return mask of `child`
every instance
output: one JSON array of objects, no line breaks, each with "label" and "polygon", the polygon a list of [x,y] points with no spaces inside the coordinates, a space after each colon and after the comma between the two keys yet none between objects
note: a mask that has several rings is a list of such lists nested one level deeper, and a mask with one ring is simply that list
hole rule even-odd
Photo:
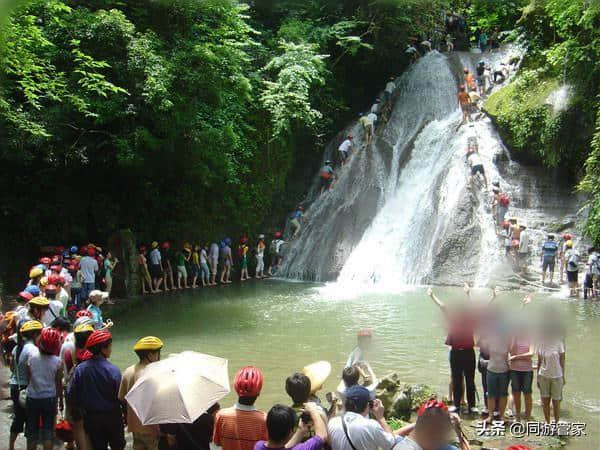
[{"label": "child", "polygon": [[105,323],[103,320],[102,312],[100,308],[102,304],[104,304],[108,298],[108,293],[97,290],[93,290],[89,295],[90,304],[87,309],[92,315],[92,319],[96,330],[100,329],[109,328],[112,326],[112,322],[109,318]]},{"label": "child", "polygon": [[27,387],[27,401],[26,405],[27,417],[26,430],[27,448],[35,449],[38,442],[43,443],[44,450],[52,450],[57,408],[57,398],[59,398],[61,410],[63,405],[62,388],[62,366],[59,356],[61,336],[59,331],[51,328],[42,329],[38,345],[40,351],[32,355],[27,362],[27,368],[29,375],[29,383]]}]

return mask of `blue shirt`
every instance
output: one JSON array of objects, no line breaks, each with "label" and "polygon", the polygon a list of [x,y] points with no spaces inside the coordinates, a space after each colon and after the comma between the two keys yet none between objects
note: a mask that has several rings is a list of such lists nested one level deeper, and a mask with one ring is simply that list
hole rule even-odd
[{"label": "blue shirt", "polygon": [[299,211],[294,212],[292,216],[292,219],[299,219],[301,218],[303,214],[302,212],[298,210]]},{"label": "blue shirt", "polygon": [[80,407],[87,411],[96,412],[111,411],[121,406],[118,397],[118,393],[121,381],[121,374],[119,369],[102,356],[95,356],[95,357],[80,364],[75,368],[68,390],[68,396]]},{"label": "blue shirt", "polygon": [[549,259],[554,257],[558,249],[558,245],[555,241],[549,240],[544,242],[542,246],[543,257],[545,258],[549,258]]},{"label": "blue shirt", "polygon": [[92,320],[94,321],[94,325],[96,329],[102,328],[103,326],[103,318],[101,309],[97,306],[93,304],[90,304],[87,309],[92,315]]}]

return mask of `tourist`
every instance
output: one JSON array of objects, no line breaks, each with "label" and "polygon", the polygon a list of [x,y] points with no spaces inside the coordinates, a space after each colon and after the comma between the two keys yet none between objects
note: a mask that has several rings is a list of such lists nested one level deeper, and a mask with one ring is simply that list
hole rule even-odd
[{"label": "tourist", "polygon": [[317,404],[320,408],[320,412],[324,420],[327,421],[327,412],[321,407],[319,398],[312,396],[313,389],[311,380],[305,373],[296,372],[285,380],[285,391],[292,400],[292,404],[291,408],[295,411],[298,416],[300,416],[305,404],[309,402]]},{"label": "tourist", "polygon": [[486,31],[485,30],[481,30],[479,34],[478,42],[480,50],[483,54],[486,51],[488,43],[488,35]]},{"label": "tourist", "polygon": [[464,83],[468,91],[476,91],[477,89],[475,78],[474,76],[466,66],[463,70],[464,76]]},{"label": "tourist", "polygon": [[340,145],[338,149],[338,150],[340,154],[341,166],[343,167],[345,164],[353,148],[353,137],[350,133],[346,138]]},{"label": "tourist", "polygon": [[516,218],[512,217],[507,220],[510,222],[509,237],[511,244],[511,248],[514,252],[515,260],[517,256],[520,240],[521,233],[521,229]]},{"label": "tourist", "polygon": [[221,284],[231,284],[231,273],[233,265],[233,260],[232,255],[231,244],[232,242],[230,238],[226,238],[223,243],[223,246],[221,250],[221,257],[223,268],[221,276]]},{"label": "tourist", "polygon": [[[43,323],[44,317],[46,317],[50,304],[49,300],[46,297],[38,296],[31,299],[27,304],[27,308],[21,311],[20,319],[25,321],[30,320],[35,320],[39,321]],[[47,318],[48,324],[52,321]]]},{"label": "tourist", "polygon": [[79,263],[79,267],[82,273],[82,288],[80,297],[83,302],[87,300],[90,292],[95,289],[95,278],[99,268],[96,258],[95,260],[96,251],[94,247],[89,247],[85,256],[82,257]]},{"label": "tourist", "polygon": [[196,244],[193,248],[191,259],[192,271],[193,278],[192,279],[192,288],[196,289],[198,287],[197,280],[200,275],[201,271],[200,262],[200,246]]},{"label": "tourist", "polygon": [[215,418],[220,408],[219,403],[215,403],[203,414],[191,424],[185,423],[160,424],[160,429],[163,434],[166,435],[168,448],[171,450],[211,450],[211,445],[214,429]]},{"label": "tourist", "polygon": [[214,429],[213,442],[223,450],[253,450],[257,442],[268,439],[266,424],[266,414],[262,411],[258,410],[254,405],[261,391],[263,384],[263,374],[258,368],[249,366],[243,368],[235,375],[234,388],[238,396],[238,401],[233,407],[220,410],[217,414]]},{"label": "tourist", "polygon": [[365,145],[369,145],[372,139],[373,133],[374,123],[370,115],[371,114],[360,114],[359,122],[363,126],[363,130],[365,138]]},{"label": "tourist", "polygon": [[504,331],[504,325],[501,318],[497,317],[491,317],[487,326],[482,328],[487,329],[487,341],[489,356],[487,367],[487,407],[489,415],[486,421],[491,423],[494,420],[505,420],[504,416],[507,405],[508,395],[508,387],[510,379],[510,370],[508,362],[509,351],[511,343],[510,338]]},{"label": "tourist", "polygon": [[504,222],[506,213],[507,213],[510,202],[509,196],[504,192],[500,192],[498,197],[497,206],[497,218],[496,216],[498,227]]},{"label": "tourist", "polygon": [[[297,414],[292,408],[282,405],[276,405],[271,408],[267,416],[266,420],[268,435],[268,441],[260,441],[255,445],[254,450],[261,450],[274,449],[281,450],[287,449],[306,450],[318,450],[323,449],[328,437],[327,427],[320,415],[317,406],[313,403],[306,403],[303,410],[309,415],[310,419],[307,424],[302,417],[297,424]],[[309,423],[315,434],[305,440],[308,436],[309,432]],[[297,425],[297,431],[293,431]]]},{"label": "tourist", "polygon": [[93,357],[76,366],[67,393],[76,406],[84,411],[84,427],[89,437],[93,450],[106,449],[109,444],[112,450],[121,450],[125,448],[122,405],[118,397],[118,393],[121,381],[121,374],[118,368],[108,361],[112,352],[112,336],[107,330],[95,330],[88,339],[86,345]]},{"label": "tourist", "polygon": [[211,276],[209,286],[216,286],[217,284],[216,279],[218,271],[219,251],[219,246],[217,243],[213,242],[210,246],[209,259]]},{"label": "tourist", "polygon": [[[185,264],[185,256],[182,250],[178,250],[175,254],[174,258],[177,272],[177,288],[179,289],[188,288],[188,279],[187,270]],[[183,285],[181,284],[183,279]]]},{"label": "tourist", "polygon": [[587,265],[591,280],[591,296],[597,296],[599,287],[600,277],[600,255],[597,250],[593,247],[589,247],[588,252],[588,261]]},{"label": "tourist", "polygon": [[431,289],[428,289],[428,295],[440,309],[443,313],[447,322],[448,334],[445,343],[451,347],[450,354],[450,363],[454,406],[450,408],[451,412],[459,412],[463,393],[463,378],[465,383],[469,413],[478,413],[475,407],[476,393],[474,378],[475,374],[475,368],[474,333],[476,325],[475,318],[467,303],[461,302],[455,306],[448,307],[438,299]]},{"label": "tourist", "polygon": [[461,125],[467,122],[471,121],[470,113],[471,111],[470,107],[471,101],[469,96],[465,89],[465,85],[460,85],[458,96],[459,105],[461,109],[463,114],[463,118],[461,124]]},{"label": "tourist", "polygon": [[29,383],[29,372],[26,367],[30,357],[38,353],[36,342],[40,334],[43,327],[42,323],[36,320],[28,320],[22,324],[18,330],[17,337],[17,344],[12,351],[12,359],[11,374],[9,382],[10,386],[10,395],[13,405],[13,419],[10,427],[9,450],[15,450],[15,443],[19,434],[23,432],[27,417],[27,413],[25,406],[24,397],[22,393],[27,387]]},{"label": "tourist", "polygon": [[320,171],[320,191],[321,195],[325,190],[330,190],[332,186],[332,183],[334,179],[334,171],[331,164],[331,160],[326,160],[323,166]]},{"label": "tourist", "polygon": [[546,323],[542,330],[541,341],[538,346],[537,351],[538,366],[537,371],[537,385],[540,391],[544,416],[546,423],[550,423],[551,419],[551,405],[554,415],[554,421],[558,424],[560,417],[560,406],[563,388],[566,383],[565,378],[565,348],[564,341],[555,328]]},{"label": "tourist", "polygon": [[248,256],[249,248],[247,244],[248,242],[248,238],[244,236],[241,240],[240,244],[238,247],[238,257],[240,260],[241,272],[240,281],[244,282],[249,279],[248,270]]},{"label": "tourist", "polygon": [[200,258],[201,276],[202,286],[205,287],[210,285],[210,272],[208,264],[208,260],[209,244],[205,243],[203,247],[201,248],[200,253]]},{"label": "tourist", "polygon": [[108,298],[108,294],[109,293],[97,290],[93,290],[89,295],[90,304],[87,309],[91,314],[94,327],[98,330],[106,327],[110,327],[111,321],[104,322],[101,307],[106,301]]},{"label": "tourist", "polygon": [[459,417],[455,414],[449,414],[447,405],[435,399],[432,399],[423,404],[419,409],[417,413],[417,419],[414,427],[407,436],[394,446],[394,450],[420,450],[424,449],[441,450],[452,450],[457,448],[448,444],[448,438],[451,431],[455,431],[457,440],[460,444],[461,450],[467,450],[471,448],[461,428]]},{"label": "tourist", "polygon": [[106,257],[104,261],[105,273],[105,288],[106,292],[110,295],[112,289],[113,279],[113,272],[115,268],[119,262],[118,258],[114,257],[110,251],[107,251]]},{"label": "tourist", "polygon": [[454,51],[453,37],[452,36],[450,33],[447,33],[445,39],[446,49],[448,53]]},{"label": "tourist", "polygon": [[522,272],[526,272],[529,252],[530,236],[526,222],[521,222],[519,226],[521,231],[520,234],[519,244],[517,258],[519,270]]},{"label": "tourist", "polygon": [[392,98],[394,92],[396,88],[396,85],[394,81],[394,77],[390,77],[389,80],[386,85],[384,91],[384,95],[385,101],[388,105],[389,104]]},{"label": "tourist", "polygon": [[48,284],[45,288],[44,294],[48,301],[48,308],[46,308],[42,316],[41,320],[44,326],[50,326],[53,321],[57,318],[65,315],[64,307],[62,302],[56,299],[56,297],[58,290],[56,286],[52,284]]},{"label": "tourist", "polygon": [[374,113],[373,112],[369,112],[367,116],[373,125],[372,129],[372,133],[371,137],[373,137],[375,133],[376,129],[376,125],[378,120],[378,116]]},{"label": "tourist", "polygon": [[[78,312],[79,316],[73,326],[73,335],[67,337],[61,348],[60,357],[63,364],[63,369],[64,377],[63,386],[68,386],[70,382],[74,369],[77,365],[86,360],[91,358],[91,353],[84,348],[87,340],[94,330],[91,319],[79,313],[87,313],[86,309]],[[67,396],[65,404],[65,419],[70,423],[72,428],[74,441],[77,445],[77,449],[85,449],[89,448],[88,438],[85,432],[83,422],[83,412]],[[67,448],[74,448],[72,442],[67,444]]]},{"label": "tourist", "polygon": [[156,292],[153,286],[148,267],[147,260],[145,255],[146,251],[146,247],[142,245],[139,248],[138,261],[139,275],[141,282],[142,294],[147,294],[149,290],[152,294],[156,293]]},{"label": "tourist", "polygon": [[483,162],[477,150],[468,150],[466,155],[467,161],[471,169],[469,179],[469,184],[472,186],[476,176],[477,177],[479,173],[483,179],[485,188],[487,189],[487,179],[484,167]]},{"label": "tourist", "polygon": [[484,61],[480,61],[477,66],[476,69],[476,81],[479,95],[483,97],[486,91],[486,83],[485,74],[486,70]]},{"label": "tourist", "polygon": [[524,411],[524,417],[525,421],[531,420],[533,368],[532,358],[534,354],[534,346],[531,335],[525,323],[520,323],[517,327],[512,340],[509,353],[510,377],[514,406],[514,410],[517,422],[521,422],[521,394],[523,394],[524,402],[525,406]]},{"label": "tourist", "polygon": [[264,259],[266,246],[265,241],[265,235],[261,233],[258,237],[258,241],[256,247],[256,264],[255,279],[261,279],[265,277],[264,272]]},{"label": "tourist", "polygon": [[160,251],[158,247],[159,246],[157,241],[153,241],[151,245],[152,249],[149,256],[150,263],[149,267],[152,278],[153,287],[156,292],[161,292],[160,287],[163,281],[163,274],[164,270],[162,264],[162,259]]},{"label": "tourist", "polygon": [[82,282],[82,273],[78,265],[71,264],[69,267],[69,271],[72,278],[72,281],[70,287],[70,291],[71,299],[73,304],[77,309],[81,308],[82,304],[81,298]]},{"label": "tourist", "polygon": [[559,252],[558,256],[560,264],[560,284],[563,284],[564,280],[564,274],[566,270],[566,265],[565,254],[567,250],[566,244],[568,241],[572,241],[573,237],[570,233],[563,234],[559,243]]},{"label": "tourist", "polygon": [[495,27],[490,38],[490,52],[499,48],[500,46],[500,32],[498,27]]},{"label": "tourist", "polygon": [[27,401],[26,406],[27,416],[26,433],[28,449],[36,449],[39,442],[45,450],[53,450],[54,429],[58,407],[63,410],[63,402],[62,381],[63,373],[60,359],[58,356],[61,344],[61,336],[58,330],[50,328],[44,328],[41,333],[38,343],[39,352],[31,354],[27,362],[27,369],[29,373],[29,382],[27,386]]},{"label": "tourist", "polygon": [[[150,364],[160,360],[160,355],[163,343],[159,338],[152,336],[148,336],[138,340],[133,348],[139,360],[136,364],[129,367],[124,371],[121,381],[118,394],[118,398],[122,403],[126,403],[125,397],[137,381],[142,375],[146,367]],[[127,405],[127,423],[128,431],[133,434],[133,448],[137,450],[158,450],[159,438],[160,431],[158,425],[143,426],[135,412],[128,403]]]},{"label": "tourist", "polygon": [[488,402],[487,369],[490,358],[487,338],[484,332],[480,331],[479,334],[477,344],[479,351],[477,366],[477,368],[480,373],[484,399],[483,410],[482,408],[481,415],[486,417],[489,413],[487,406]]},{"label": "tourist", "polygon": [[281,265],[283,257],[281,251],[281,247],[286,242],[282,240],[282,234],[279,230],[274,233],[274,238],[270,245],[270,265],[268,273],[271,277],[277,272]]},{"label": "tourist", "polygon": [[170,243],[166,241],[161,245],[161,259],[164,270],[163,275],[163,283],[165,292],[169,291],[169,289],[175,290],[176,288],[174,281],[172,264],[171,263],[171,259],[172,255],[170,249]]},{"label": "tourist", "polygon": [[571,297],[577,297],[578,293],[578,281],[579,263],[580,255],[578,251],[574,247],[573,241],[571,239],[565,243],[566,251],[564,254],[564,258],[566,266],[567,278],[568,283]]},{"label": "tourist", "polygon": [[296,209],[292,214],[290,218],[290,223],[292,234],[291,239],[296,239],[299,234],[301,230],[301,223],[305,222],[304,213],[304,208],[302,205],[298,205]]},{"label": "tourist", "polygon": [[[392,448],[397,440],[397,436],[406,435],[413,429],[412,425],[393,432],[385,418],[383,405],[379,399],[371,401],[371,396],[368,390],[361,386],[354,386],[346,390],[345,413],[330,420],[328,426],[330,445],[333,450],[374,449],[378,448],[386,450]],[[373,416],[371,420],[368,415]]]},{"label": "tourist", "polygon": [[407,54],[409,58],[409,64],[411,64],[417,61],[420,56],[420,54],[418,50],[415,46],[411,44],[407,44],[407,46],[405,50],[405,54]]},{"label": "tourist", "polygon": [[357,364],[368,364],[368,353],[371,347],[372,343],[373,334],[372,330],[368,328],[365,328],[358,331],[357,336],[357,345],[349,356],[345,365],[345,367],[349,367],[353,366]]},{"label": "tourist", "polygon": [[542,245],[542,252],[541,256],[542,262],[542,285],[545,285],[546,277],[546,272],[549,271],[550,277],[550,285],[553,281],[554,272],[558,249],[558,245],[555,240],[555,235],[551,233],[547,234],[547,239]]},{"label": "tourist", "polygon": [[592,259],[594,255],[593,252],[594,250],[592,246],[588,250],[588,262],[585,268],[585,275],[583,285],[583,296],[584,300],[590,299],[594,297],[594,285],[592,271]]}]

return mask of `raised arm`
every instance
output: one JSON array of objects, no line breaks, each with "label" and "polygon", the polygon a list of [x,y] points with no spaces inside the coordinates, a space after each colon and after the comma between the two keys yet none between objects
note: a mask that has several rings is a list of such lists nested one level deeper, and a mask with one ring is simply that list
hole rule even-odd
[{"label": "raised arm", "polygon": [[434,294],[432,289],[430,287],[427,292],[429,297],[430,297],[437,306],[444,312],[446,311],[446,305]]}]

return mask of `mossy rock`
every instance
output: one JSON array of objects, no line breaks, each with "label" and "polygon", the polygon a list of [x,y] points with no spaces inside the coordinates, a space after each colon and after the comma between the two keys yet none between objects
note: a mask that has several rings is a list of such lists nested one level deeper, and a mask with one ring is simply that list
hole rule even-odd
[{"label": "mossy rock", "polygon": [[418,384],[411,387],[411,402],[413,410],[417,410],[421,405],[433,397],[437,396],[436,392],[428,386],[423,384]]}]

